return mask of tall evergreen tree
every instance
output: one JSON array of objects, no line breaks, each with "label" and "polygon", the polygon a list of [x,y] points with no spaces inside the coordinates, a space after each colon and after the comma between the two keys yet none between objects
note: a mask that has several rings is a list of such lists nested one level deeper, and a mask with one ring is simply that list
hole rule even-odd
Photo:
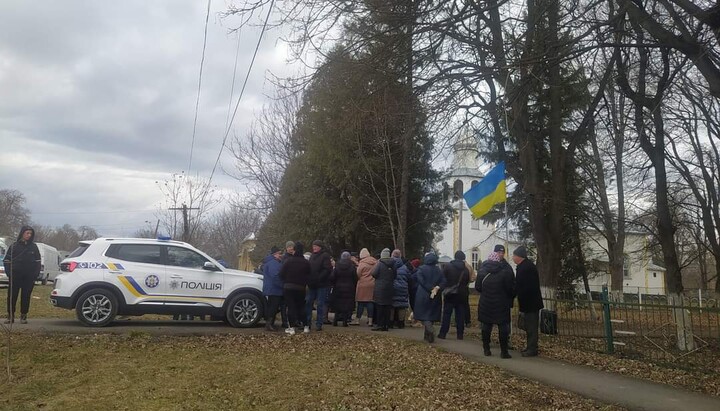
[{"label": "tall evergreen tree", "polygon": [[[330,53],[325,64],[319,69],[306,92],[303,105],[298,114],[297,132],[293,139],[300,153],[289,165],[282,182],[277,206],[259,233],[259,249],[264,250],[272,244],[280,244],[288,239],[309,241],[316,238],[324,239],[335,251],[365,247],[377,251],[388,246],[399,247],[399,238],[404,237],[408,254],[417,254],[430,246],[434,232],[441,230],[447,208],[439,173],[430,167],[433,142],[424,127],[425,118],[421,115],[416,116],[409,154],[403,151],[408,123],[408,104],[413,98],[393,70],[386,70],[389,59],[382,65],[378,53],[390,53],[378,43],[366,50],[356,50],[351,53],[340,47]],[[402,216],[401,207],[402,155],[407,155],[409,163],[408,211]],[[400,227],[402,217],[407,223],[405,230]]]}]

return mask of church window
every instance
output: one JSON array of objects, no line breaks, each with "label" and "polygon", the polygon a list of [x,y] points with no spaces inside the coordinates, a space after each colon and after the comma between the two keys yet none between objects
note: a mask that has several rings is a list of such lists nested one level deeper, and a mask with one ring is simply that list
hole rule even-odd
[{"label": "church window", "polygon": [[475,247],[472,251],[471,256],[471,263],[474,270],[478,270],[479,253],[477,249]]},{"label": "church window", "polygon": [[472,218],[471,223],[471,229],[475,230],[479,230],[480,228],[480,221],[481,220],[470,217]]},{"label": "church window", "polygon": [[454,198],[455,200],[462,199],[463,197],[464,192],[463,187],[463,182],[459,179],[454,182],[453,187],[453,192]]}]

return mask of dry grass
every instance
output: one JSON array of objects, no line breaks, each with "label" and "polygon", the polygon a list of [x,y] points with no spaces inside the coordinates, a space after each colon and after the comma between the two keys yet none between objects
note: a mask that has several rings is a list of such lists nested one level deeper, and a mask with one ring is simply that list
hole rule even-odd
[{"label": "dry grass", "polygon": [[140,333],[124,336],[105,335],[83,336],[50,336],[21,333],[14,335],[12,361],[15,381],[3,385],[0,408],[13,410],[46,409],[148,409],[313,409],[341,410],[346,409],[410,409],[557,410],[618,409],[540,384],[511,376],[493,367],[471,362],[455,354],[443,353],[425,345],[391,338],[351,334],[271,335],[220,335],[204,337],[153,337]]},{"label": "dry grass", "polygon": [[[30,310],[28,314],[29,318],[75,318],[74,311],[57,308],[52,305],[49,299],[53,287],[52,283],[44,286],[38,284],[34,287],[31,299]],[[0,289],[0,304],[2,316],[5,317],[7,296],[7,287]],[[20,305],[20,300],[15,308],[19,313]]]}]

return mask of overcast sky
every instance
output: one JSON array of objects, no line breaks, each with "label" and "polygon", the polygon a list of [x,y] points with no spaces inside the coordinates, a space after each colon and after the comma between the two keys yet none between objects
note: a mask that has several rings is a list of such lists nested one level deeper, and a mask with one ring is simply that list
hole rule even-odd
[{"label": "overcast sky", "polygon": [[[0,188],[16,189],[25,194],[34,223],[46,225],[91,225],[104,235],[129,235],[155,219],[154,214],[163,198],[155,183],[188,168],[207,2],[198,0],[159,1],[0,1]],[[238,37],[228,32],[236,22],[219,18],[228,5],[224,0],[212,1],[196,135],[190,173],[208,178],[221,146],[228,109]],[[265,79],[268,72],[283,75],[295,70],[288,66],[286,48],[272,32],[264,38],[234,124],[234,132],[242,135],[273,89]],[[242,29],[235,98],[247,70],[260,30]],[[213,182],[225,190],[241,190],[239,183],[217,170]],[[226,152],[221,159],[222,167],[232,167],[231,157]]]}]

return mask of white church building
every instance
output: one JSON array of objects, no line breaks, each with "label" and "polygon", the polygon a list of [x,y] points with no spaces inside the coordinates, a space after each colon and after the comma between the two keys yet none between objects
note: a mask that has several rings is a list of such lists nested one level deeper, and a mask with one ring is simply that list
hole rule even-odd
[{"label": "white church building", "polygon": [[[476,139],[469,133],[464,133],[453,146],[453,156],[450,169],[445,178],[446,183],[452,188],[452,202],[454,213],[443,232],[436,234],[434,248],[442,260],[452,259],[456,251],[460,250],[464,252],[468,261],[476,268],[493,250],[497,243],[506,246],[506,258],[509,262],[512,251],[522,243],[516,239],[507,239],[508,234],[504,225],[487,224],[473,217],[463,198],[463,194],[482,179],[484,175],[480,170],[481,165]],[[502,204],[494,207],[503,207]]]},{"label": "white church building", "polygon": [[[445,181],[452,189],[451,199],[454,210],[453,216],[448,222],[444,230],[435,236],[434,247],[441,261],[450,261],[458,249],[465,253],[467,259],[476,269],[498,243],[506,247],[506,258],[512,265],[511,252],[519,246],[528,243],[527,239],[514,238],[502,223],[489,225],[473,217],[463,198],[463,194],[483,178],[479,153],[476,139],[469,133],[463,133],[453,147],[453,155],[450,169],[446,175]],[[625,246],[625,265],[623,286],[625,293],[638,294],[665,294],[665,269],[654,264],[647,250],[647,234],[629,231]],[[611,286],[605,240],[599,233],[586,233],[584,244],[585,257],[589,262],[589,280],[591,291],[599,291],[603,285]],[[582,281],[579,279],[578,290],[582,290]],[[488,164],[485,168],[489,170],[492,165]],[[503,203],[494,207],[504,207]]]}]

